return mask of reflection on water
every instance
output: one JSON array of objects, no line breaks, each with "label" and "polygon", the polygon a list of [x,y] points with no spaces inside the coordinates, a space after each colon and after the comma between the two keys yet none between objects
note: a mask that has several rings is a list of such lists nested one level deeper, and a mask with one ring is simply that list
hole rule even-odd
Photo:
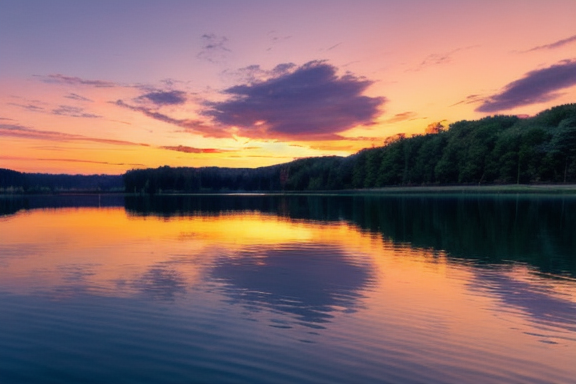
[{"label": "reflection on water", "polygon": [[562,196],[556,198],[468,196],[461,197],[261,196],[183,196],[154,198],[92,195],[77,198],[70,196],[0,198],[0,378],[2,383],[126,382],[131,383],[222,382],[226,383],[363,382],[386,383],[521,383],[570,382],[576,375],[576,222],[576,199]]},{"label": "reflection on water", "polygon": [[492,295],[500,299],[502,303],[502,307],[508,309],[519,309],[532,318],[532,320],[542,325],[562,328],[572,333],[571,338],[576,342],[576,305],[572,297],[559,294],[553,295],[549,286],[547,287],[545,281],[538,280],[528,281],[516,278],[509,273],[491,269],[477,269],[475,273],[475,278],[471,284],[472,289],[487,290]]},{"label": "reflection on water", "polygon": [[528,263],[547,273],[570,275],[576,278],[576,196],[523,196],[465,195],[459,196],[416,195],[412,196],[330,196],[213,196],[143,197],[126,197],[126,211],[138,216],[157,215],[168,217],[210,213],[258,211],[290,218],[330,222],[346,221],[366,230],[379,234],[395,243],[408,243],[415,247],[430,248],[448,253],[450,257],[476,260],[486,263],[498,263],[516,261]]},{"label": "reflection on water", "polygon": [[234,258],[222,258],[216,261],[210,276],[226,284],[223,291],[230,298],[232,303],[240,303],[256,311],[263,306],[276,311],[297,315],[298,319],[306,323],[327,323],[332,316],[330,312],[341,308],[349,312],[354,311],[360,293],[370,281],[371,271],[369,264],[358,264],[341,249],[329,244],[315,244],[311,246],[280,244],[273,248],[264,247],[242,252]]}]

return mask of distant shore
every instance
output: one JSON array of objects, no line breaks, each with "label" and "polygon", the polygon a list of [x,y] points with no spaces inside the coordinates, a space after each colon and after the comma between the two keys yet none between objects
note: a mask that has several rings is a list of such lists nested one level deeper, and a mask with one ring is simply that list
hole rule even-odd
[{"label": "distant shore", "polygon": [[535,185],[529,184],[513,184],[511,185],[461,185],[439,186],[396,186],[368,189],[340,191],[343,192],[357,194],[423,194],[430,193],[449,194],[474,194],[478,193],[497,194],[576,194],[576,184],[565,184],[559,185],[549,184]]},{"label": "distant shore", "polygon": [[[156,196],[185,195],[390,195],[429,194],[444,194],[448,195],[465,194],[519,194],[576,195],[576,184],[564,184],[560,185],[548,184],[530,184],[522,185],[514,184],[510,185],[457,185],[435,186],[395,186],[367,189],[326,190],[308,191],[230,191],[222,190],[217,192],[209,191],[191,193],[178,191],[166,191],[154,194]],[[64,190],[51,192],[25,193],[18,191],[6,191],[0,190],[0,196],[47,195],[142,195],[146,196],[149,194],[136,194],[117,191]]]}]

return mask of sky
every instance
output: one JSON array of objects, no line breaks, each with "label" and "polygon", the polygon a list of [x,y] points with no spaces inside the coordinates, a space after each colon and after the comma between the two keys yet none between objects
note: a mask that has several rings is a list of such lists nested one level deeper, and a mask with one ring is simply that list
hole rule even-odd
[{"label": "sky", "polygon": [[112,0],[0,0],[0,167],[25,172],[85,174],[120,174],[130,169],[169,166],[261,167],[312,156],[348,156],[364,148],[382,145],[387,138],[402,134],[408,136],[430,132],[436,126],[498,114],[528,116],[557,105],[576,102],[576,0],[305,0],[278,1]]}]

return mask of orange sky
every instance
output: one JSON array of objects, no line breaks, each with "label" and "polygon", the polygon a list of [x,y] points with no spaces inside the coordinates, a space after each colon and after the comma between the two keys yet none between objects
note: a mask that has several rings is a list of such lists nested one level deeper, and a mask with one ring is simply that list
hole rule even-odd
[{"label": "orange sky", "polygon": [[351,154],[363,148],[382,144],[385,138],[400,133],[422,133],[429,124],[479,118],[495,114],[533,114],[555,105],[576,102],[576,2],[572,0],[528,1],[317,1],[313,2],[209,1],[131,1],[55,2],[3,0],[0,4],[0,167],[27,172],[120,174],[131,168],[170,166],[254,167],[282,163],[301,157]]}]

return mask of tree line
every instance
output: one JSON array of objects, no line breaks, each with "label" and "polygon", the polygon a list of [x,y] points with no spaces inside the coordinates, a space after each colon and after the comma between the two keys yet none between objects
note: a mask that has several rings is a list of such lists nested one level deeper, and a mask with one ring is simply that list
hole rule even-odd
[{"label": "tree line", "polygon": [[514,184],[543,183],[576,183],[576,104],[567,104],[548,109],[533,117],[523,119],[516,116],[494,116],[472,121],[460,121],[431,133],[409,137],[402,135],[387,140],[382,147],[369,148],[347,157],[334,156],[299,159],[288,163],[259,168],[179,167],[164,166],[159,168],[131,170],[121,176],[101,175],[62,175],[32,174],[0,169],[0,192],[35,193],[74,191],[120,191],[149,194],[172,192],[196,193],[261,191],[308,191],[376,188],[388,186]]},{"label": "tree line", "polygon": [[24,173],[0,168],[0,193],[48,193],[71,192],[120,192],[124,191],[123,179],[121,175],[79,175],[57,174],[29,173]]},{"label": "tree line", "polygon": [[127,192],[134,193],[192,192],[277,191],[306,191],[374,188],[389,186],[443,185],[458,184],[479,185],[486,184],[568,183],[576,183],[576,104],[567,104],[546,110],[533,117],[523,119],[516,116],[493,116],[473,121],[460,121],[436,132],[407,138],[401,135],[381,147],[365,149],[349,157],[321,157],[301,159],[284,164],[253,169],[217,168],[162,167],[154,169],[132,170],[124,174],[124,184]]}]

